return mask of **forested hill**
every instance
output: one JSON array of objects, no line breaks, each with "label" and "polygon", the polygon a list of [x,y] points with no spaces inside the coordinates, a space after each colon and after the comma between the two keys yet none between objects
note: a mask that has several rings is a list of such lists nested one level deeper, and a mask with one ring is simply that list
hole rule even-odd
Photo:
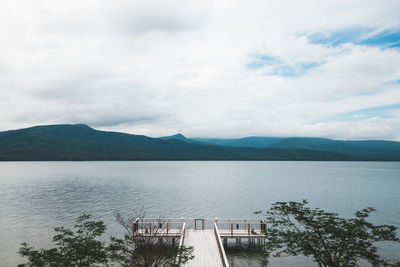
[{"label": "forested hill", "polygon": [[163,138],[151,138],[146,136],[96,130],[84,124],[58,125],[38,126],[24,129],[0,132],[0,160],[30,160],[34,161],[39,160],[47,161],[58,160],[399,160],[397,150],[393,150],[389,157],[378,158],[334,151],[318,151],[318,149],[306,149],[302,147],[269,147],[265,148],[255,147],[246,147],[223,145],[219,145],[188,139],[181,135]]},{"label": "forested hill", "polygon": [[364,140],[356,141],[336,140],[324,138],[298,137],[285,138],[277,137],[243,137],[245,138],[231,139],[218,139],[204,138],[186,139],[203,143],[204,144],[211,144],[223,146],[240,147],[268,148],[287,149],[301,149],[317,151],[334,152],[364,158],[370,160],[400,160],[400,142],[380,140]]}]

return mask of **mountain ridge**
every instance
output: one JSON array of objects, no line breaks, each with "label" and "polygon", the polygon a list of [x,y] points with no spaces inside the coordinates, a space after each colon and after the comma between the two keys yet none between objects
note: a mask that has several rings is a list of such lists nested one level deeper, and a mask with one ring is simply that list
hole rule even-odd
[{"label": "mountain ridge", "polygon": [[238,138],[230,138],[226,139],[220,138],[189,138],[182,136],[187,140],[191,140],[203,143],[212,144],[221,146],[242,147],[265,148],[290,149],[303,149],[308,150],[341,153],[356,156],[362,155],[371,160],[400,160],[400,142],[384,140],[339,140],[317,137],[263,137],[253,136]]},{"label": "mountain ridge", "polygon": [[[387,157],[375,158],[374,154],[367,157],[357,154],[352,154],[337,152],[312,150],[299,146],[295,148],[286,147],[282,144],[277,147],[260,148],[256,147],[242,147],[238,145],[219,145],[188,138],[180,134],[168,137],[157,138],[118,132],[96,130],[85,124],[58,124],[56,125],[47,125],[35,126],[27,128],[0,132],[0,160],[4,161],[11,160],[44,160],[167,160],[347,160],[400,160],[400,154],[397,149],[392,149]],[[269,145],[277,144],[281,139],[279,138]],[[372,142],[371,147],[379,145]],[[248,142],[253,139],[243,138]],[[384,152],[390,151],[385,147]]]}]

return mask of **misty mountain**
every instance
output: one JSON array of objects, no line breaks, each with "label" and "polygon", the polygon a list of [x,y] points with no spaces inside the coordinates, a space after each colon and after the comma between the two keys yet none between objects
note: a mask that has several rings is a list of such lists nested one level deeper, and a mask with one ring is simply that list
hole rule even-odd
[{"label": "misty mountain", "polygon": [[239,147],[266,148],[286,149],[290,150],[295,149],[300,149],[318,151],[341,153],[371,160],[400,160],[400,142],[380,140],[368,140],[350,141],[336,140],[325,138],[297,137],[286,138],[274,137],[247,137],[235,139],[223,139],[201,138],[193,138],[191,139],[184,137],[187,141],[191,140],[199,142],[221,146]]},{"label": "misty mountain", "polygon": [[400,160],[400,142],[379,140],[346,141],[336,140],[321,138],[285,138],[269,146],[269,148],[290,149],[305,149],[330,152],[343,153],[356,156],[359,156],[371,159],[380,160]]}]

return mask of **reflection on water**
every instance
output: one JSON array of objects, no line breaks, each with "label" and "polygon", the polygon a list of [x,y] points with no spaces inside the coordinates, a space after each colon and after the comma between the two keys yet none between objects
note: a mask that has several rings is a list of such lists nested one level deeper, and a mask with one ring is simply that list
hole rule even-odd
[{"label": "reflection on water", "polygon": [[241,240],[241,244],[237,244],[237,241],[229,240],[228,244],[224,246],[225,250],[230,266],[234,267],[237,266],[246,266],[259,267],[268,266],[268,260],[263,249],[262,245],[249,245],[249,242],[245,239]]},{"label": "reflection on water", "polygon": [[[374,207],[379,211],[371,216],[373,223],[400,225],[400,163],[395,162],[251,162],[219,161],[209,162],[172,161],[168,162],[0,162],[0,261],[2,267],[14,266],[21,261],[17,252],[21,242],[25,241],[40,247],[49,245],[54,232],[50,230],[61,225],[69,227],[73,225],[75,219],[84,213],[92,214],[94,219],[104,221],[108,227],[108,234],[119,235],[121,231],[114,218],[113,212],[119,210],[126,214],[143,209],[151,216],[198,218],[252,218],[254,211],[267,209],[272,202],[308,199],[312,206],[321,208],[338,213],[342,216],[351,216],[357,210],[370,206]],[[297,259],[270,259],[269,266],[314,266],[311,260]],[[400,246],[387,245],[383,244],[380,250],[383,256],[392,257],[400,254]]]},{"label": "reflection on water", "polygon": [[227,245],[224,246],[228,260],[229,264],[233,267],[246,266],[256,267],[273,266],[292,266],[303,267],[318,266],[312,259],[302,256],[291,257],[283,256],[278,258],[276,257],[267,257],[262,245],[263,244],[258,245],[257,243],[249,244],[246,239],[242,239],[239,244],[237,240],[229,240]]}]

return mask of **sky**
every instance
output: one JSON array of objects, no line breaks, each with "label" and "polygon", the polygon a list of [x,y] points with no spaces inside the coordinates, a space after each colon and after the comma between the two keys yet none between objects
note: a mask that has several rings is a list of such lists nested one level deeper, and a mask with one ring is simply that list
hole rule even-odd
[{"label": "sky", "polygon": [[248,136],[303,136],[342,139],[373,139],[400,140],[400,0],[305,0],[301,1],[239,0],[125,0],[64,0],[2,0],[0,4],[0,131],[47,124],[84,123],[98,129],[148,135],[155,137],[181,133],[189,137],[209,137],[230,138]]}]

